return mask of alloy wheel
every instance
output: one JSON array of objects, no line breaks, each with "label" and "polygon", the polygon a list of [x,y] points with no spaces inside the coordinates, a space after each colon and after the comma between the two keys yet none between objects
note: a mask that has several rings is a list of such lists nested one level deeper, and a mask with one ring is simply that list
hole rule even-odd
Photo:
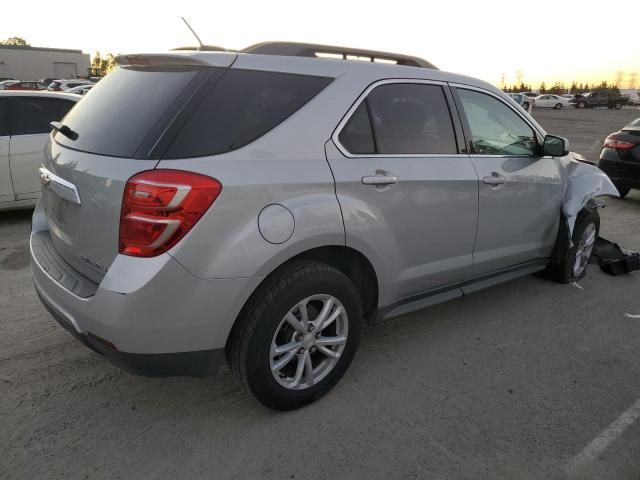
[{"label": "alloy wheel", "polygon": [[270,355],[270,369],[275,380],[282,386],[291,390],[301,390],[309,388],[316,384],[329,374],[338,363],[347,343],[348,329],[348,318],[346,310],[339,300],[334,296],[322,294],[308,297],[296,304],[284,317],[278,326],[271,342]]},{"label": "alloy wheel", "polygon": [[580,276],[586,268],[587,264],[589,260],[595,243],[597,230],[595,223],[590,223],[585,229],[576,247],[573,269],[572,270],[574,277]]}]

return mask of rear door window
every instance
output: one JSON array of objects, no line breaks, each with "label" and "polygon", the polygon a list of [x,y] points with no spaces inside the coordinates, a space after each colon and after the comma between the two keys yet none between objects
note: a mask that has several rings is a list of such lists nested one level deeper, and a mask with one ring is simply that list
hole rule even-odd
[{"label": "rear door window", "polygon": [[[442,86],[417,83],[392,83],[379,86],[370,92],[364,103],[368,109],[375,139],[375,153],[384,155],[405,154],[457,154],[457,147],[453,124]],[[356,110],[353,116],[340,134],[339,140],[346,139],[350,145],[341,144],[352,153],[359,153],[354,151],[353,134],[358,130],[357,126],[361,125],[366,129],[364,122],[364,114]],[[371,148],[360,143],[355,148]]]},{"label": "rear door window", "polygon": [[365,99],[358,107],[340,132],[339,136],[339,140],[343,147],[349,152],[353,154],[374,154],[376,151],[370,116],[366,101]]},{"label": "rear door window", "polygon": [[207,95],[179,132],[165,153],[164,158],[169,159],[211,155],[227,152],[243,147],[265,134],[284,121],[308,102],[329,84],[333,78],[275,72],[235,69],[229,69],[216,85]]},{"label": "rear door window", "polygon": [[29,97],[14,98],[12,111],[11,130],[11,135],[23,135],[49,133],[51,130],[50,122],[61,120],[76,102],[66,100],[31,96]]}]

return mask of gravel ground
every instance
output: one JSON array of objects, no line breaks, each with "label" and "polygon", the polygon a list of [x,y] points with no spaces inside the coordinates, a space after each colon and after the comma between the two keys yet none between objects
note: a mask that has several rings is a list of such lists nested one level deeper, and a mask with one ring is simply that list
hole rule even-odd
[{"label": "gravel ground", "polygon": [[[640,314],[640,273],[611,278],[592,265],[580,288],[552,283],[533,275],[366,329],[358,356],[342,381],[322,400],[297,412],[271,413],[248,398],[225,367],[215,379],[170,378],[152,379],[125,374],[72,338],[47,314],[34,293],[28,266],[29,212],[0,213],[0,478],[164,478],[269,479],[536,479],[547,478],[640,479],[640,420],[630,425],[596,460],[567,473],[565,466],[640,397],[640,319],[626,317],[625,313]],[[636,109],[619,111],[593,110],[537,111],[536,118],[551,132],[569,137],[573,149],[595,159],[604,136],[640,114]],[[602,213],[602,235],[629,248],[640,249],[640,191],[634,191],[623,201],[611,199]]]}]

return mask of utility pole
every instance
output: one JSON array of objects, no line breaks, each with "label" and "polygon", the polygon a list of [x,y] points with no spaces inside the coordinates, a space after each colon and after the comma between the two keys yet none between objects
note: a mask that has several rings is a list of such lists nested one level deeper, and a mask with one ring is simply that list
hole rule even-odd
[{"label": "utility pole", "polygon": [[523,74],[521,70],[519,68],[516,72],[516,83],[519,87],[522,84],[523,80]]},{"label": "utility pole", "polygon": [[632,72],[629,77],[629,83],[628,85],[629,89],[634,89],[636,88],[637,76],[637,72]]}]

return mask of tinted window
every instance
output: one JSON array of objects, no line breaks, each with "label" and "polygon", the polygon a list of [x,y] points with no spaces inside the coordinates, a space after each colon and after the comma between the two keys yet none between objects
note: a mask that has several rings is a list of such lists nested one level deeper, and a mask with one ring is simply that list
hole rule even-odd
[{"label": "tinted window", "polygon": [[78,138],[74,141],[59,133],[55,137],[57,142],[75,149],[95,153],[114,156],[131,157],[170,106],[200,71],[194,68],[119,67],[92,88],[92,92],[65,118],[65,124],[78,134]]},{"label": "tinted window", "polygon": [[51,131],[50,122],[61,120],[74,105],[74,102],[66,100],[34,97],[22,97],[13,101],[12,123],[12,135],[19,135],[49,133]]},{"label": "tinted window", "polygon": [[371,154],[375,153],[375,147],[369,114],[366,101],[363,101],[355,111],[343,128],[339,135],[339,141],[346,150],[354,154]]},{"label": "tinted window", "polygon": [[9,127],[8,108],[9,102],[8,104],[8,99],[4,99],[0,98],[0,136],[6,136],[10,135]]},{"label": "tinted window", "polygon": [[535,153],[537,142],[534,131],[524,120],[505,104],[492,96],[471,90],[459,89],[459,94],[472,133],[472,153],[479,154],[504,155],[531,155]]},{"label": "tinted window", "polygon": [[331,82],[332,78],[261,71],[230,69],[207,95],[188,121],[180,131],[166,153],[164,158],[179,158],[217,154],[237,149],[257,139],[282,122],[303,106]]},{"label": "tinted window", "polygon": [[393,84],[377,86],[368,96],[368,102],[373,122],[378,154],[450,154],[457,153],[457,149],[452,121],[443,91],[440,86],[421,84]]}]

